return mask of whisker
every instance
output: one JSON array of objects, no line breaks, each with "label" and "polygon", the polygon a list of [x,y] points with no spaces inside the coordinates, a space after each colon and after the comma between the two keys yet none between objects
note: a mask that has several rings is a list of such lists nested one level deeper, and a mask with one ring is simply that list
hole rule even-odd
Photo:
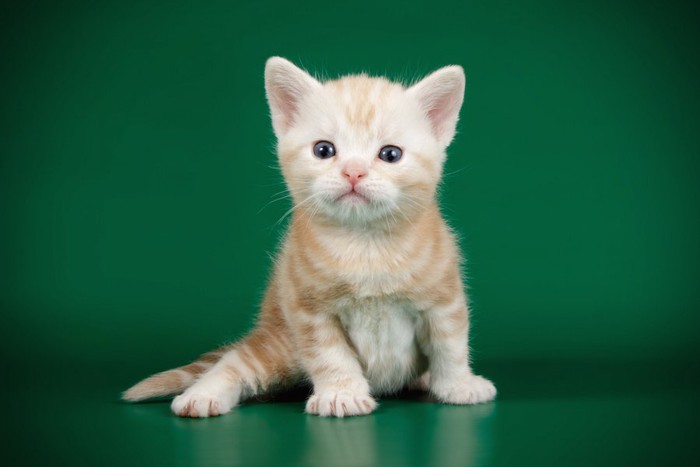
[{"label": "whisker", "polygon": [[276,227],[293,212],[310,201],[313,201],[317,196],[317,194],[313,193],[311,195],[302,201],[297,204],[294,204],[290,209],[286,211],[274,225]]},{"label": "whisker", "polygon": [[471,164],[469,164],[462,167],[452,171],[443,174],[443,178],[446,177],[454,175],[470,168],[471,166]]},{"label": "whisker", "polygon": [[291,195],[287,193],[285,195],[274,198],[267,203],[257,211],[256,215],[259,214],[266,208],[272,204],[276,202],[291,198]]}]

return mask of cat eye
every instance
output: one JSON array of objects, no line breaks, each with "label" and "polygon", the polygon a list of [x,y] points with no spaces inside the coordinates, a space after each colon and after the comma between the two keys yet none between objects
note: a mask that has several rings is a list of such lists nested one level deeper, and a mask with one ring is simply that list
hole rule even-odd
[{"label": "cat eye", "polygon": [[335,156],[336,152],[334,145],[330,142],[326,141],[320,141],[315,144],[313,148],[313,152],[315,156],[321,159],[327,159]]},{"label": "cat eye", "polygon": [[397,162],[401,159],[402,155],[402,151],[398,146],[388,145],[383,147],[380,151],[378,156],[381,160],[389,163],[393,163]]}]

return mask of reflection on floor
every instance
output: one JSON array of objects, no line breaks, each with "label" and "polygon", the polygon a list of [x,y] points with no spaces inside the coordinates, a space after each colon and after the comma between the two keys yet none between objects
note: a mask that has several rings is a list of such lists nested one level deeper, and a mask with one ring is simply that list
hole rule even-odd
[{"label": "reflection on floor", "polygon": [[527,465],[700,465],[700,458],[695,446],[700,402],[698,365],[678,362],[646,364],[587,362],[510,362],[482,363],[478,368],[497,383],[500,395],[495,403],[466,407],[435,404],[427,394],[410,392],[382,400],[378,411],[370,416],[338,420],[309,416],[302,413],[307,389],[284,394],[270,400],[246,403],[230,415],[208,420],[180,419],[171,415],[166,401],[132,405],[118,402],[117,393],[139,374],[107,372],[96,378],[94,371],[69,377],[70,371],[26,373],[6,386],[4,434],[6,459],[14,461],[8,465],[88,465],[104,467],[115,465],[211,465],[215,466],[282,465],[332,466],[337,465],[425,466],[478,465],[518,466]]}]

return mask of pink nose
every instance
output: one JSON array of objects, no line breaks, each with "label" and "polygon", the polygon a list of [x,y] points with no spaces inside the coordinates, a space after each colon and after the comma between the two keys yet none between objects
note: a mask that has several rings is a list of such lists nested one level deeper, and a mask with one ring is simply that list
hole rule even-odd
[{"label": "pink nose", "polygon": [[358,183],[361,178],[367,176],[367,171],[363,168],[355,166],[348,166],[343,170],[343,174],[345,178],[347,178],[353,187]]}]

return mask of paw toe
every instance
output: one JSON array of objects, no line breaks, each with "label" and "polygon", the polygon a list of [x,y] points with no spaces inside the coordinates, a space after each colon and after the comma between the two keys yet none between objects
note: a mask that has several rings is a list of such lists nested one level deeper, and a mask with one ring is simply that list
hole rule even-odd
[{"label": "paw toe", "polygon": [[324,417],[341,417],[369,414],[376,408],[376,402],[367,394],[357,394],[347,390],[332,390],[312,395],[307,402],[306,407],[306,412],[310,414],[315,414]]},{"label": "paw toe", "polygon": [[222,415],[228,412],[232,409],[232,404],[229,404],[219,396],[207,394],[190,393],[187,392],[175,398],[172,403],[171,408],[175,414],[181,417],[198,418],[204,418]]}]

